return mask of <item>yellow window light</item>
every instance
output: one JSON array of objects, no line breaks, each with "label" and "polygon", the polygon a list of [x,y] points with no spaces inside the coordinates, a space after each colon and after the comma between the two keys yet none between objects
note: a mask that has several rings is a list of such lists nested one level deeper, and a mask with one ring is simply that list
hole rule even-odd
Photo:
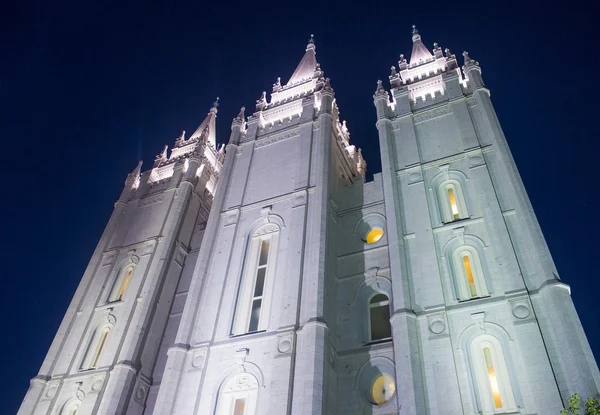
[{"label": "yellow window light", "polygon": [[384,231],[380,228],[372,228],[368,233],[366,237],[366,242],[367,244],[371,244],[375,243],[381,239],[384,234]]},{"label": "yellow window light", "polygon": [[499,386],[494,367],[491,355],[490,349],[486,347],[483,351],[488,373],[491,388],[495,406],[497,408],[502,408],[502,402],[500,394]]},{"label": "yellow window light", "polygon": [[382,374],[377,377],[373,383],[371,392],[373,404],[382,405],[390,401],[393,396],[395,392],[395,386],[394,379],[390,376],[386,374]]},{"label": "yellow window light", "polygon": [[476,297],[477,296],[477,292],[474,279],[469,257],[465,255],[464,257],[463,255],[463,261],[468,284],[469,285],[470,293],[472,297]]}]

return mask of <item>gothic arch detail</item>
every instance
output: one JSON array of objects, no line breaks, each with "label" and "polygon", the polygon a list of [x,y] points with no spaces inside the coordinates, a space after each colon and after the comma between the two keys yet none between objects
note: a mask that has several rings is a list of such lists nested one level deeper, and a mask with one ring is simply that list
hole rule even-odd
[{"label": "gothic arch detail", "polygon": [[214,405],[214,415],[257,415],[258,392],[262,383],[262,374],[258,368],[253,363],[243,362],[239,365],[236,365],[227,372],[219,386],[215,394],[216,398]]},{"label": "gothic arch detail", "polygon": [[429,195],[431,210],[435,222],[440,223],[447,223],[462,219],[469,218],[471,209],[467,189],[467,176],[463,173],[457,170],[450,170],[445,168],[431,180],[429,188]]},{"label": "gothic arch detail", "polygon": [[492,286],[489,269],[484,253],[485,246],[482,240],[472,235],[464,235],[462,228],[455,230],[456,236],[447,243],[443,249],[443,259],[448,275],[451,280],[451,293],[452,297],[459,301],[463,301],[490,296],[492,290]]},{"label": "gothic arch detail", "polygon": [[253,224],[247,242],[241,276],[238,299],[232,330],[233,335],[265,330],[267,328],[275,275],[275,271],[281,227],[284,221],[276,220],[279,216],[269,214],[263,209],[263,216],[272,218],[268,219],[259,219],[263,224],[256,227],[257,221]]},{"label": "gothic arch detail", "polygon": [[523,405],[510,348],[511,338],[504,328],[494,323],[486,322],[484,312],[480,316],[474,317],[477,321],[462,332],[459,338],[460,350],[463,354],[465,366],[468,372],[468,379],[474,408],[478,413],[487,414],[514,412]]},{"label": "gothic arch detail", "polygon": [[384,276],[378,275],[378,268],[372,268],[365,272],[366,279],[356,289],[355,295],[357,306],[358,320],[360,323],[361,336],[362,343],[366,343],[391,337],[391,326],[389,319],[391,314],[392,300],[392,285],[390,280]]}]

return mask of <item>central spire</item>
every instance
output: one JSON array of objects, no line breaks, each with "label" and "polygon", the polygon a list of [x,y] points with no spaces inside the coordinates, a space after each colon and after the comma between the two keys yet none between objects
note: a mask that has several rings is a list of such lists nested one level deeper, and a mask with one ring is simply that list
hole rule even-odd
[{"label": "central spire", "polygon": [[415,25],[412,25],[412,34],[413,46],[410,61],[410,67],[415,66],[419,64],[419,63],[423,63],[433,59],[433,55],[431,53],[423,43],[420,35]]},{"label": "central spire", "polygon": [[316,48],[314,41],[314,35],[311,34],[311,36],[306,47],[305,53],[302,59],[294,72],[290,78],[286,85],[291,85],[307,79],[312,79],[312,78],[317,67],[316,54],[315,50]]}]

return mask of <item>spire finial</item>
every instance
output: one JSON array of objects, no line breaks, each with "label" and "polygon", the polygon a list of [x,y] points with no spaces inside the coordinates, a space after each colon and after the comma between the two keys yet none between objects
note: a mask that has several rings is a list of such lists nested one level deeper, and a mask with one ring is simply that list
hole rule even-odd
[{"label": "spire finial", "polygon": [[419,32],[417,28],[416,29],[416,25],[413,24],[412,27],[412,35],[416,35],[420,33]]},{"label": "spire finial", "polygon": [[215,102],[214,100],[213,105],[210,111],[216,114],[218,110],[219,102],[219,98],[217,95]]},{"label": "spire finial", "polygon": [[315,35],[311,34],[307,45],[306,48],[307,51],[311,49],[315,49],[315,45],[314,36]]}]

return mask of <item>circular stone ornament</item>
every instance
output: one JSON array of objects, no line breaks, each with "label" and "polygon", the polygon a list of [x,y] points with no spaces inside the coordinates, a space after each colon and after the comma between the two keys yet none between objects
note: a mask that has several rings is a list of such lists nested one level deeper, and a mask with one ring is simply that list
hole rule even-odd
[{"label": "circular stone ornament", "polygon": [[519,319],[523,319],[527,318],[530,314],[530,312],[529,308],[526,304],[520,303],[518,304],[517,304],[513,307],[512,312],[515,317]]},{"label": "circular stone ornament", "polygon": [[434,334],[441,334],[445,329],[446,328],[445,323],[442,319],[438,319],[431,321],[429,325],[429,330]]},{"label": "circular stone ornament", "polygon": [[286,338],[285,338],[281,340],[280,341],[278,345],[278,351],[281,353],[286,353],[290,351],[292,347],[292,345],[290,339]]}]

